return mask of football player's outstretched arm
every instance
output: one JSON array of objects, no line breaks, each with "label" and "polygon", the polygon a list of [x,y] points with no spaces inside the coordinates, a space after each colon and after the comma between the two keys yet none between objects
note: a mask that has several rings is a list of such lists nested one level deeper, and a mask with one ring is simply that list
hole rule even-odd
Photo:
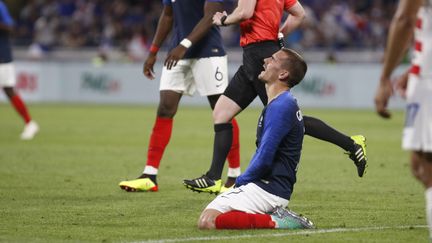
[{"label": "football player's outstretched arm", "polygon": [[[207,1],[204,6],[204,15],[200,21],[196,25],[193,29],[191,33],[186,37],[191,43],[192,45],[197,42],[205,36],[208,32],[212,26],[212,18],[215,13],[222,10],[223,6],[222,2]],[[167,66],[167,69],[170,69],[177,64],[178,60],[183,58],[187,50],[188,49],[184,46],[180,44],[172,50],[171,50],[167,57],[165,61],[165,66]]]},{"label": "football player's outstretched arm", "polygon": [[392,85],[390,79],[393,71],[398,66],[406,52],[410,40],[411,40],[417,17],[417,13],[423,2],[423,0],[400,0],[395,16],[393,17],[389,32],[382,71],[378,88],[375,97],[375,105],[377,113],[384,118],[390,118],[391,115],[387,108],[388,101],[393,92]]},{"label": "football player's outstretched arm", "polygon": [[290,14],[289,15],[281,27],[279,31],[280,32],[281,32],[286,36],[300,26],[300,25],[303,21],[305,17],[305,11],[301,4],[297,2],[286,11]]},{"label": "football player's outstretched arm", "polygon": [[168,5],[164,5],[164,7],[159,19],[154,39],[153,40],[149,55],[144,63],[143,72],[146,77],[150,79],[154,79],[154,69],[153,69],[156,59],[158,49],[162,44],[170,32],[172,28],[173,22],[173,14],[172,7]]}]

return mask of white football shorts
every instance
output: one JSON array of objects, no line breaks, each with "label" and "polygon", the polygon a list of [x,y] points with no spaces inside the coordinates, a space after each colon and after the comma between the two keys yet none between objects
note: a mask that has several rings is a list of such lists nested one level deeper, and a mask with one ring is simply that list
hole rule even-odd
[{"label": "white football shorts", "polygon": [[432,77],[426,79],[410,74],[407,90],[407,104],[405,122],[405,126],[403,131],[402,148],[408,150],[415,151],[432,152]]},{"label": "white football shorts", "polygon": [[217,196],[205,209],[214,209],[222,213],[236,210],[248,213],[261,214],[273,212],[276,207],[285,207],[288,205],[289,201],[285,199],[267,192],[255,184],[253,183],[248,183],[247,185],[241,186],[237,188],[231,189]]},{"label": "white football shorts", "polygon": [[228,85],[228,79],[227,56],[222,56],[220,57],[196,58],[179,60],[176,66],[169,70],[163,67],[160,83],[160,90],[171,90],[192,96],[197,90],[201,96],[207,96],[219,94],[222,94]]},{"label": "white football shorts", "polygon": [[0,86],[7,87],[14,87],[16,83],[16,79],[15,68],[14,64],[11,62],[9,63],[1,63],[0,66]]}]

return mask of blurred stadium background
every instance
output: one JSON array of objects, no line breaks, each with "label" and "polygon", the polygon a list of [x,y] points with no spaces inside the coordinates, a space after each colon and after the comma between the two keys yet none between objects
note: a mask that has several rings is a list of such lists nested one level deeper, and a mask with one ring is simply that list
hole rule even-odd
[{"label": "blurred stadium background", "polygon": [[[141,73],[143,60],[147,55],[162,7],[161,0],[116,0],[112,1],[92,0],[7,0],[16,22],[16,30],[14,34],[14,56],[17,61],[19,88],[25,99],[30,102],[61,102],[154,104],[158,103],[158,82],[148,82]],[[379,76],[379,70],[390,20],[396,6],[397,0],[323,0],[302,0],[307,12],[307,19],[299,29],[285,38],[288,46],[300,51],[305,57],[311,67],[304,83],[295,91],[303,107],[372,108],[373,91]],[[241,50],[238,43],[239,39],[238,26],[233,25],[222,29],[225,44],[228,50],[230,75],[236,71],[241,62]],[[160,76],[161,64],[165,56],[167,40],[160,53],[156,73]],[[192,99],[186,98],[183,103],[203,105],[207,101],[198,98]],[[235,5],[236,1],[225,1],[226,8],[230,11]],[[395,107],[402,107],[401,100],[397,99],[391,104]],[[5,101],[4,97],[0,95],[0,100]]]},{"label": "blurred stadium background", "polygon": [[[46,54],[59,49],[70,48],[78,49],[87,48],[98,48],[102,51],[113,48],[125,51],[128,56],[134,60],[139,45],[144,49],[149,46],[158,20],[162,5],[160,0],[115,0],[111,1],[93,0],[8,0],[7,2],[17,21],[17,30],[15,34],[15,43],[17,47],[31,47],[30,51],[39,50]],[[305,0],[301,3],[305,6],[308,17],[301,28],[287,38],[290,47],[302,50],[317,50],[331,52],[354,50],[363,50],[382,51],[385,42],[385,38],[391,17],[395,9],[396,0],[364,0],[360,1],[352,0]],[[239,32],[237,26],[222,28],[226,46],[233,49],[238,47]],[[235,1],[230,0],[225,2],[228,12],[234,7]],[[329,56],[329,60],[334,62],[333,57]],[[371,57],[370,61],[378,61]]]}]

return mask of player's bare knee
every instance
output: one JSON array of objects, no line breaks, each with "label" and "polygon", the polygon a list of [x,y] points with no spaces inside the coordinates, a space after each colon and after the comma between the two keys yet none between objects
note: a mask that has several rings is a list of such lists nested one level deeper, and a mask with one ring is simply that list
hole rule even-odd
[{"label": "player's bare knee", "polygon": [[202,219],[201,218],[198,222],[198,229],[203,230],[207,230],[211,229],[210,226],[210,225],[206,220]]},{"label": "player's bare knee", "polygon": [[167,103],[160,103],[158,108],[157,113],[158,117],[171,118],[173,118],[175,115],[177,110],[177,106],[175,105],[171,105]]},{"label": "player's bare knee", "polygon": [[431,164],[432,164],[432,152],[425,152],[424,155],[424,157],[426,161],[427,162]]},{"label": "player's bare knee", "polygon": [[423,164],[423,170],[424,184],[426,188],[428,188],[432,187],[432,153],[425,152],[422,154]]},{"label": "player's bare knee", "polygon": [[224,110],[222,109],[215,108],[213,111],[213,120],[215,124],[224,123],[228,123],[233,117]]},{"label": "player's bare knee", "polygon": [[413,175],[427,188],[432,187],[432,162],[428,157],[428,153],[424,153],[420,151],[416,151],[412,153],[411,158],[411,170]]},{"label": "player's bare knee", "polygon": [[202,230],[208,230],[213,229],[215,228],[214,224],[214,220],[211,219],[211,217],[209,217],[206,215],[201,217],[200,218],[198,221],[198,228]]},{"label": "player's bare knee", "polygon": [[13,87],[3,87],[4,93],[10,98],[11,98],[16,95],[15,94]]},{"label": "player's bare knee", "polygon": [[207,209],[203,211],[198,221],[198,228],[202,230],[216,229],[215,228],[215,221],[216,217],[221,213],[217,211],[211,209]]},{"label": "player's bare knee", "polygon": [[422,181],[421,174],[421,166],[419,158],[419,154],[416,152],[412,152],[411,157],[411,171],[414,177],[420,181]]}]

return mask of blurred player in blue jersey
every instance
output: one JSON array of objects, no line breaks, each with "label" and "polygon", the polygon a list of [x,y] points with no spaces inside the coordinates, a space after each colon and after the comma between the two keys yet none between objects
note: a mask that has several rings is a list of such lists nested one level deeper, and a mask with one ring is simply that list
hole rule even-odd
[{"label": "blurred player in blue jersey", "polygon": [[198,227],[202,229],[240,229],[263,228],[283,228],[288,229],[313,228],[313,224],[309,220],[286,209],[296,181],[296,174],[300,160],[303,138],[305,129],[302,115],[297,103],[290,90],[302,80],[307,70],[307,66],[302,57],[292,50],[284,48],[264,60],[264,70],[259,74],[259,78],[265,85],[268,101],[258,121],[256,144],[257,148],[246,171],[238,177],[234,188],[222,193],[211,202],[202,213],[198,222]]},{"label": "blurred player in blue jersey", "polygon": [[[193,95],[197,90],[201,96],[206,96],[212,109],[213,109],[219,97],[224,91],[228,84],[227,57],[223,47],[219,27],[212,25],[212,18],[215,13],[223,10],[222,0],[198,0],[192,1],[176,0],[163,0],[164,8],[159,20],[155,36],[153,40],[149,55],[144,64],[144,75],[150,79],[154,79],[154,72],[153,68],[156,61],[157,52],[167,36],[172,31],[172,38],[169,53],[165,60],[160,83],[160,100],[154,125],[149,144],[146,165],[142,174],[138,179],[120,182],[119,186],[124,190],[131,192],[140,191],[158,191],[156,178],[163,153],[170,139],[174,118],[182,95]],[[232,119],[232,131],[234,135],[232,139],[232,144],[228,158],[229,166],[228,179],[225,185],[229,187],[235,182],[235,178],[240,174],[239,137],[239,131],[236,121]]]},{"label": "blurred player in blue jersey", "polygon": [[16,81],[15,67],[13,61],[11,45],[10,36],[13,30],[13,20],[9,13],[8,9],[4,2],[0,0],[0,85],[3,89],[6,95],[15,109],[23,119],[25,123],[24,131],[21,134],[21,139],[26,140],[31,140],[39,130],[38,124],[34,121],[32,119],[25,104],[20,97],[16,92],[14,88]]}]

